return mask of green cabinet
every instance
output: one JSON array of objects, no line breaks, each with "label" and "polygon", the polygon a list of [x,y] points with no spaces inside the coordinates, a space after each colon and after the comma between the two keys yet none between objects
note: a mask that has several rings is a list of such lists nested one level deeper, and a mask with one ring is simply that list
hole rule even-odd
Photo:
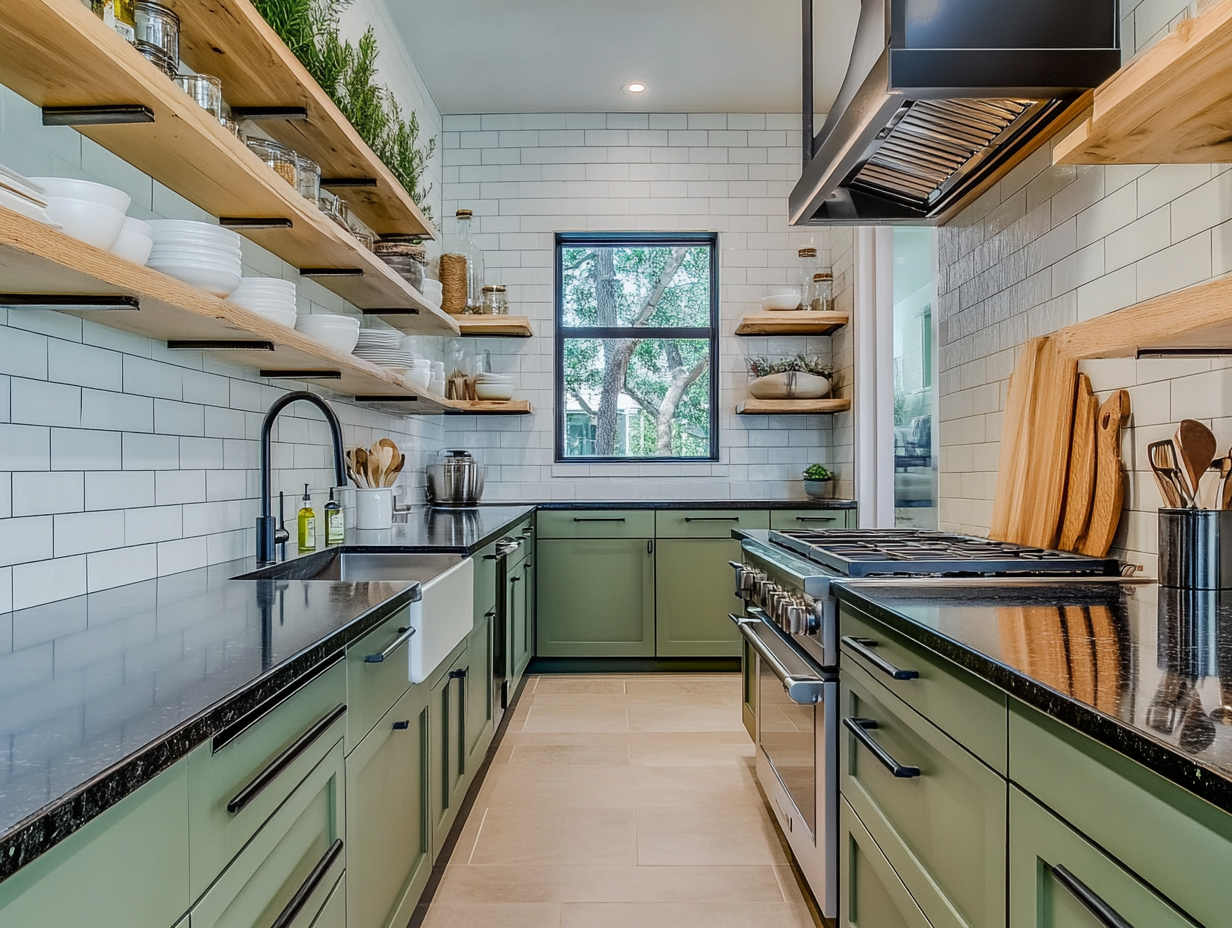
[{"label": "green cabinet", "polygon": [[839,871],[842,882],[839,891],[839,925],[843,928],[930,928],[929,923],[888,860],[846,801],[840,798],[839,823]]},{"label": "green cabinet", "polygon": [[465,728],[466,756],[466,771],[472,774],[481,764],[494,737],[494,711],[493,670],[494,628],[495,610],[491,609],[478,619],[467,641],[468,668]]},{"label": "green cabinet", "polygon": [[[536,654],[546,657],[651,657],[655,652],[655,574],[654,539],[650,537],[627,537],[560,539],[548,537],[541,531],[538,543],[536,567],[538,578]],[[635,513],[653,517],[654,513]]]},{"label": "green cabinet", "polygon": [[1195,924],[1123,867],[1017,788],[1011,788],[1009,814],[1010,928],[1105,928],[1109,923],[1094,914],[1101,907],[1135,928],[1195,928]]},{"label": "green cabinet", "polygon": [[534,646],[531,624],[531,595],[533,572],[527,570],[528,561],[524,560],[511,568],[507,577],[508,628],[510,693],[516,692],[520,680],[531,660]]},{"label": "green cabinet", "polygon": [[469,665],[465,644],[443,666],[431,682],[429,696],[429,802],[433,858],[439,853],[460,806],[468,784],[466,726]]},{"label": "green cabinet", "polygon": [[741,605],[734,595],[734,576],[728,561],[740,559],[740,543],[730,538],[661,538],[657,541],[656,576],[656,655],[671,657],[738,657],[741,652],[741,637],[727,615],[740,610]]},{"label": "green cabinet", "polygon": [[400,611],[346,648],[347,700],[347,752],[353,750],[388,710],[410,686],[408,670],[408,649],[414,646],[412,637],[407,637],[410,626],[409,607]]},{"label": "green cabinet", "polygon": [[771,510],[770,515],[770,527],[774,530],[822,530],[852,528],[856,528],[856,509],[815,509],[798,510]]},{"label": "green cabinet", "polygon": [[346,759],[347,839],[349,890],[346,901],[348,923],[359,928],[401,928],[406,924],[431,871],[431,843],[428,800],[428,767],[430,752],[430,727],[426,686],[411,687]]}]

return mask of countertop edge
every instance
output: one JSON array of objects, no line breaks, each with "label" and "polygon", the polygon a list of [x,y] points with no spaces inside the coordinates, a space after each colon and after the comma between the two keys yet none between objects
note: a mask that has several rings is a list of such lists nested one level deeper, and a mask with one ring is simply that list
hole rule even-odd
[{"label": "countertop edge", "polygon": [[1177,786],[1232,815],[1232,782],[1223,773],[1180,752],[1172,745],[1152,739],[1112,718],[962,643],[926,627],[862,594],[857,590],[838,581],[833,586],[837,599],[859,608],[871,616],[1002,690],[1023,703],[1162,777]]},{"label": "countertop edge", "polygon": [[844,510],[857,508],[856,500],[807,498],[786,500],[663,500],[588,501],[582,500],[556,501],[541,503],[493,503],[493,505],[527,505],[543,511],[597,510],[724,510],[765,510],[772,511],[795,510]]}]

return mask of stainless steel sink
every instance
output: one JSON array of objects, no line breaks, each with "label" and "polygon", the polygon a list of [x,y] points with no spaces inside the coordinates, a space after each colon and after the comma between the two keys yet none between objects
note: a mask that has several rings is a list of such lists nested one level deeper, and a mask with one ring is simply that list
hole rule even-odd
[{"label": "stainless steel sink", "polygon": [[310,580],[352,582],[429,582],[463,560],[460,555],[392,552],[386,553],[355,552],[335,548],[304,556],[283,563],[271,565],[233,578],[239,580]]}]

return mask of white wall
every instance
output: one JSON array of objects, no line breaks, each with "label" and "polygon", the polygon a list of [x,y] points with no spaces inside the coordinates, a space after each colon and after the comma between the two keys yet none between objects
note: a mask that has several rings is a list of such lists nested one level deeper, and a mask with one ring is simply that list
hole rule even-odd
[{"label": "white wall", "polygon": [[[837,464],[847,482],[838,491],[850,493],[850,428],[841,417],[748,417],[735,415],[735,406],[746,397],[745,358],[750,355],[831,354],[831,339],[746,339],[733,336],[741,315],[755,309],[770,287],[796,282],[797,248],[816,244],[821,261],[850,268],[851,235],[845,230],[789,229],[786,199],[800,171],[799,116],[786,115],[708,114],[624,114],[447,115],[444,119],[444,211],[448,217],[460,206],[475,210],[477,239],[484,250],[488,282],[508,285],[513,314],[530,316],[536,337],[529,340],[466,340],[466,351],[492,350],[494,369],[514,374],[520,396],[531,400],[536,414],[518,418],[462,418],[448,420],[448,444],[477,450],[489,465],[488,499],[588,499],[787,498],[803,496],[800,472],[812,461]],[[554,462],[553,331],[553,233],[560,231],[700,230],[719,232],[722,336],[719,422],[721,459],[717,464],[559,464]],[[837,282],[842,306],[849,307],[848,275]],[[844,370],[842,395],[849,395],[852,377]]]}]

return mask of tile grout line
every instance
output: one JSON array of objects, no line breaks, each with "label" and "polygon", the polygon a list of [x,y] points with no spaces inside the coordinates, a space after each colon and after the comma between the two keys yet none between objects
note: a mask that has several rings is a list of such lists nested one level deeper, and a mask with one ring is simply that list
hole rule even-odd
[{"label": "tile grout line", "polygon": [[486,819],[490,806],[485,806],[484,813],[475,837],[470,854],[468,855],[467,866],[472,866],[473,858],[476,852],[478,844]]}]

